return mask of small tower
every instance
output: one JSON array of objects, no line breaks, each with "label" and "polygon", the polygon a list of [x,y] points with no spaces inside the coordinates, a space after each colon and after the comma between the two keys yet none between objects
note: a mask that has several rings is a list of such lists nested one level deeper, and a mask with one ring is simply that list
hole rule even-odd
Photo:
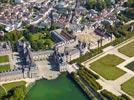
[{"label": "small tower", "polygon": [[88,44],[84,42],[80,42],[79,40],[79,44],[78,47],[82,56],[83,55],[88,51]]},{"label": "small tower", "polygon": [[56,64],[57,65],[60,72],[64,72],[67,71],[67,61],[66,56],[64,52],[61,52],[56,48],[53,55],[54,60]]}]

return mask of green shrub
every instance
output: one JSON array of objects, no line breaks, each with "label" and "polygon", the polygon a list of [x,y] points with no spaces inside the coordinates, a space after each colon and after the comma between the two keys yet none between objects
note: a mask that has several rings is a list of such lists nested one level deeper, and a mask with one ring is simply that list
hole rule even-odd
[{"label": "green shrub", "polygon": [[119,95],[119,100],[131,100],[127,95],[123,94],[120,96]]},{"label": "green shrub", "polygon": [[100,77],[99,76],[95,74],[91,71],[83,66],[82,64],[78,63],[77,63],[80,68],[79,69],[84,71],[90,76],[96,78],[94,79],[99,79]]},{"label": "green shrub", "polygon": [[87,82],[89,86],[90,86],[95,90],[100,90],[102,88],[99,83],[97,83],[95,79],[90,77],[85,73],[83,72],[85,71],[78,71],[78,75],[84,80]]},{"label": "green shrub", "polygon": [[109,100],[131,100],[127,95],[123,94],[121,96],[117,96],[110,92],[106,90],[104,90],[100,92],[103,97]]},{"label": "green shrub", "polygon": [[110,92],[106,90],[104,90],[100,92],[102,96],[104,96],[106,99],[111,100],[118,100],[118,97]]},{"label": "green shrub", "polygon": [[13,90],[13,94],[7,98],[9,99],[7,100],[24,100],[26,93],[26,88],[23,84],[22,86],[19,86],[12,89]]},{"label": "green shrub", "polygon": [[91,100],[92,99],[96,98],[88,88],[85,84],[85,83],[81,81],[80,77],[78,77],[76,73],[71,73],[71,76],[72,78],[81,88],[88,96]]},{"label": "green shrub", "polygon": [[6,93],[4,89],[2,89],[4,88],[0,86],[0,100],[1,100],[2,96],[6,95]]}]

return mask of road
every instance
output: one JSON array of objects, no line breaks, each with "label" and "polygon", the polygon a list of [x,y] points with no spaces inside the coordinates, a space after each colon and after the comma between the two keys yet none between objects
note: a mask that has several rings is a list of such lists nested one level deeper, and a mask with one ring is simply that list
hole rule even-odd
[{"label": "road", "polygon": [[32,22],[30,22],[30,25],[34,25],[37,24],[47,17],[49,15],[53,8],[51,7],[52,8],[48,8],[50,9],[46,12],[45,13],[43,16],[44,17],[42,17],[36,21]]}]

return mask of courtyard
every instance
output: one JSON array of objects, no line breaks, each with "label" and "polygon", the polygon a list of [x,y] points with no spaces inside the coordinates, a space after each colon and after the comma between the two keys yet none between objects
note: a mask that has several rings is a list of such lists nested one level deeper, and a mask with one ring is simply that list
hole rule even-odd
[{"label": "courtyard", "polygon": [[122,70],[116,67],[116,66],[124,61],[124,60],[114,55],[110,54],[107,55],[94,62],[90,64],[92,66],[90,68],[97,73],[103,77],[108,80],[114,80],[123,75],[124,73],[125,75],[125,71]]}]

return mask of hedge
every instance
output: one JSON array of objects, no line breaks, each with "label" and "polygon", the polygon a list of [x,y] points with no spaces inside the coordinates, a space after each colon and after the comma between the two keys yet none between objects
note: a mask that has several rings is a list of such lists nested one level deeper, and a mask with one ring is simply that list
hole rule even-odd
[{"label": "hedge", "polygon": [[106,98],[106,99],[111,100],[118,100],[118,97],[110,92],[106,90],[103,90],[99,93],[102,93],[100,94]]},{"label": "hedge", "polygon": [[80,77],[78,77],[76,73],[71,73],[71,76],[74,81],[80,86],[83,91],[87,94],[90,99],[92,99],[96,98],[93,94],[88,88],[80,79]]},{"label": "hedge", "polygon": [[94,78],[91,78],[82,71],[79,71],[78,74],[82,79],[88,83],[88,85],[92,87],[92,89],[94,89],[96,91],[101,89],[102,88],[99,83],[98,84]]},{"label": "hedge", "polygon": [[83,66],[82,64],[78,63],[79,68],[80,66],[79,70],[83,70],[84,71],[85,70],[88,74],[92,74],[90,76],[94,77],[95,79],[99,79],[100,77],[99,76],[95,74],[91,71]]},{"label": "hedge", "polygon": [[117,96],[110,92],[106,90],[103,90],[100,92],[103,97],[109,100],[131,100],[127,95],[123,94],[121,96]]},{"label": "hedge", "polygon": [[119,95],[119,100],[131,100],[127,95],[123,94],[120,96]]}]

